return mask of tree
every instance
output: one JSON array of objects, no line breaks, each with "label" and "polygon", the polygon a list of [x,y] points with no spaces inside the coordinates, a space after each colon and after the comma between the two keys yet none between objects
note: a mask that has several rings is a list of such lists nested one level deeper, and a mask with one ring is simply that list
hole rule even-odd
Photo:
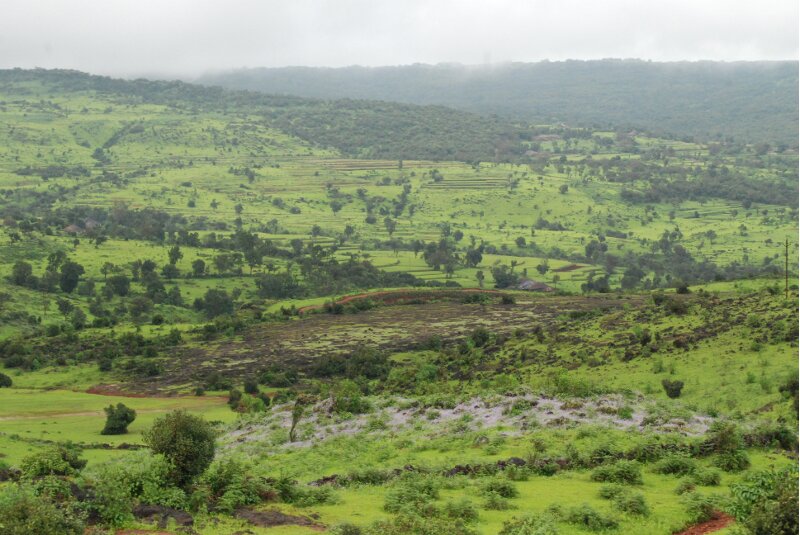
[{"label": "tree", "polygon": [[107,283],[110,287],[115,295],[122,296],[122,297],[127,296],[130,290],[130,280],[127,276],[122,274],[118,274],[113,276],[109,278]]},{"label": "tree", "polygon": [[61,267],[61,273],[59,281],[59,285],[62,290],[67,293],[71,293],[77,286],[81,275],[83,275],[85,271],[83,266],[72,261],[65,261]]},{"label": "tree", "polygon": [[69,300],[58,297],[57,301],[57,305],[60,313],[66,318],[72,311],[74,307],[72,303]]},{"label": "tree", "polygon": [[549,264],[546,258],[544,261],[536,266],[536,269],[540,275],[545,275],[549,270]]},{"label": "tree", "polygon": [[167,279],[172,279],[176,278],[180,275],[180,271],[172,262],[163,266],[162,271],[162,276]]},{"label": "tree", "polygon": [[174,266],[182,257],[183,259],[183,254],[180,249],[179,245],[175,245],[169,249],[168,254],[169,264]]},{"label": "tree", "polygon": [[213,460],[215,451],[215,433],[210,424],[200,417],[192,415],[179,409],[170,413],[156,420],[152,427],[144,435],[144,442],[154,453],[163,455],[172,465],[171,479],[179,486],[185,487],[206,470]]},{"label": "tree", "polygon": [[130,300],[129,305],[129,309],[130,313],[133,318],[138,318],[144,314],[152,310],[153,306],[152,300],[147,297],[143,296],[136,296]]},{"label": "tree", "polygon": [[70,316],[70,322],[76,330],[80,330],[86,326],[87,318],[86,314],[84,313],[82,309],[76,307],[72,312]]},{"label": "tree", "polygon": [[104,409],[107,417],[104,429],[101,432],[102,435],[117,435],[127,433],[127,428],[136,418],[136,411],[119,402],[116,407],[112,405]]},{"label": "tree", "polygon": [[206,266],[205,262],[201,259],[196,259],[191,263],[193,275],[195,277],[201,277],[204,275]]},{"label": "tree", "polygon": [[566,194],[568,191],[568,185],[564,184],[559,187],[559,193],[562,194]]},{"label": "tree", "polygon": [[479,287],[483,288],[484,284],[485,276],[484,271],[480,270],[476,272],[476,279],[478,280],[479,286]]},{"label": "tree", "polygon": [[680,397],[682,389],[684,385],[683,381],[675,380],[670,380],[666,378],[662,380],[662,385],[666,393],[669,398],[674,399]]},{"label": "tree", "polygon": [[31,264],[23,261],[17,261],[12,268],[11,281],[14,284],[21,286],[27,286],[33,279],[33,272]]},{"label": "tree", "polygon": [[465,255],[465,262],[468,267],[475,267],[483,260],[482,254],[479,249],[468,249]]},{"label": "tree", "polygon": [[339,201],[335,200],[330,203],[330,207],[334,215],[338,214],[339,211],[343,208],[343,204]]},{"label": "tree", "polygon": [[392,236],[396,229],[396,225],[397,225],[396,221],[388,217],[387,216],[384,220],[384,224],[386,229],[390,236]]},{"label": "tree", "polygon": [[205,294],[203,301],[203,309],[210,318],[225,314],[231,314],[233,311],[233,300],[225,290],[213,289],[209,289]]}]

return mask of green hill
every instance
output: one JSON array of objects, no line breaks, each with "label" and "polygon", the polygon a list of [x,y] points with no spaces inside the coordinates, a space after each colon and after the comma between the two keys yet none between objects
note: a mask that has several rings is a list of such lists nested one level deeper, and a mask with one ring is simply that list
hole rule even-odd
[{"label": "green hill", "polygon": [[503,64],[495,66],[421,65],[370,68],[352,67],[334,69],[298,67],[249,69],[206,75],[196,81],[204,84],[310,97],[374,99],[450,106],[487,115],[492,114],[528,122],[552,124],[562,122],[575,126],[639,128],[658,134],[712,140],[732,139],[756,143],[764,142],[797,146],[798,116],[798,65],[796,61],[776,62],[691,62],[659,63],[634,60],[601,60]]}]

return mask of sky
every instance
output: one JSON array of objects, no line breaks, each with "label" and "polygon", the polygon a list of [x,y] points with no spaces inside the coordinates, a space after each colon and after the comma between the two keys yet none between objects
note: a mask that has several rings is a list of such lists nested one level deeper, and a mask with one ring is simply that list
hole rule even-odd
[{"label": "sky", "polygon": [[0,68],[66,68],[117,76],[161,76],[190,77],[209,72],[246,67],[385,65],[452,62],[472,65],[574,59],[636,58],[658,61],[699,60],[798,60],[798,0],[368,0],[3,0],[0,6]]}]

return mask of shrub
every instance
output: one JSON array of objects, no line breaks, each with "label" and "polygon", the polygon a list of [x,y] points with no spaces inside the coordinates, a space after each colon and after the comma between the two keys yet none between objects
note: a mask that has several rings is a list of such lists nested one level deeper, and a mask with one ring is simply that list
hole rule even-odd
[{"label": "shrub", "polygon": [[488,510],[507,510],[515,508],[513,504],[508,500],[504,498],[496,492],[486,492],[486,498],[484,504],[484,508]]},{"label": "shrub", "polygon": [[482,485],[482,491],[485,493],[495,493],[503,498],[515,498],[519,496],[519,492],[515,486],[510,481],[502,479],[496,478],[488,481]]},{"label": "shrub", "polygon": [[779,472],[763,471],[748,475],[742,482],[732,485],[731,491],[733,498],[731,505],[731,511],[738,521],[743,524],[747,532],[756,535],[763,534],[790,535],[798,533],[798,517],[797,513],[798,493],[798,479],[796,467]]},{"label": "shrub", "polygon": [[498,535],[557,535],[558,531],[552,517],[548,515],[527,515],[520,518],[515,517],[504,522],[503,526]]},{"label": "shrub", "polygon": [[76,452],[61,446],[54,447],[35,453],[34,453],[22,459],[20,467],[24,478],[31,479],[51,475],[62,476],[73,475],[86,466],[86,461],[78,458]]},{"label": "shrub", "polygon": [[681,495],[692,492],[696,491],[696,484],[693,479],[685,478],[679,484],[676,488],[674,492],[679,495]]},{"label": "shrub", "polygon": [[333,411],[340,413],[360,414],[368,411],[370,407],[368,402],[362,398],[362,394],[360,389],[356,383],[350,380],[342,380],[332,390],[331,395],[333,402]]},{"label": "shrub", "polygon": [[478,509],[466,498],[463,498],[458,501],[447,501],[444,507],[444,512],[446,516],[455,519],[460,519],[463,521],[468,523],[478,521]]},{"label": "shrub", "polygon": [[135,410],[129,408],[122,403],[118,403],[116,407],[112,405],[104,409],[107,417],[104,429],[101,432],[102,435],[115,435],[127,433],[127,428],[136,418],[136,414]]},{"label": "shrub", "polygon": [[564,520],[569,523],[582,527],[590,531],[601,531],[611,529],[616,529],[619,523],[614,519],[598,512],[587,504],[583,505],[571,508],[565,514]]},{"label": "shrub", "polygon": [[348,523],[342,523],[336,525],[332,527],[330,531],[331,535],[362,535],[363,533],[362,528],[356,525]]},{"label": "shrub", "polygon": [[614,507],[623,512],[633,515],[644,516],[648,516],[650,512],[645,499],[641,493],[633,492],[624,492],[617,495],[613,500]]},{"label": "shrub", "polygon": [[674,399],[680,397],[682,389],[684,385],[683,381],[675,380],[671,380],[664,378],[661,383],[666,393],[669,398]]},{"label": "shrub", "polygon": [[184,486],[188,484],[208,467],[214,458],[215,446],[215,433],[209,424],[201,418],[179,410],[170,413],[156,420],[151,429],[144,434],[144,441],[154,453],[162,453],[172,465],[172,479],[179,486]]},{"label": "shrub", "polygon": [[717,470],[711,469],[701,469],[695,471],[692,477],[692,479],[696,484],[706,486],[718,486],[721,482],[721,474]]},{"label": "shrub", "polygon": [[4,388],[11,387],[13,383],[12,378],[7,375],[3,373],[0,373],[0,388]]},{"label": "shrub", "polygon": [[244,383],[244,392],[248,394],[258,394],[259,390],[257,381],[253,380],[246,380]]},{"label": "shrub", "polygon": [[728,472],[738,472],[747,469],[750,465],[750,461],[747,453],[743,450],[737,450],[719,454],[713,461],[714,466]]},{"label": "shrub", "polygon": [[468,527],[463,521],[446,518],[437,518],[433,516],[423,516],[408,511],[404,511],[390,520],[377,521],[364,531],[369,535],[439,535],[443,534],[452,535],[477,535],[477,531]]},{"label": "shrub", "polygon": [[601,466],[592,471],[591,479],[594,481],[615,483],[638,484],[642,484],[643,482],[639,465],[635,462],[631,461],[620,461],[614,464]]},{"label": "shrub", "polygon": [[227,513],[231,513],[241,506],[260,503],[263,496],[267,494],[269,488],[265,481],[251,475],[250,467],[245,464],[234,459],[225,459],[212,464],[199,481],[209,487],[211,501],[217,510]]},{"label": "shrub", "polygon": [[409,507],[415,510],[420,510],[438,498],[439,489],[439,485],[437,480],[429,476],[410,474],[399,480],[392,488],[387,491],[385,499],[384,508],[386,511],[396,513],[404,508]]},{"label": "shrub", "polygon": [[678,475],[685,475],[693,473],[696,469],[696,463],[691,458],[681,455],[677,455],[673,454],[666,457],[657,463],[654,469],[655,473]]},{"label": "shrub", "polygon": [[84,525],[79,515],[70,507],[55,504],[44,497],[38,496],[30,487],[13,484],[0,486],[0,533],[11,535],[24,535],[28,534],[45,535],[82,535],[84,531]]},{"label": "shrub", "polygon": [[691,523],[700,523],[713,519],[716,511],[716,503],[711,497],[696,493],[690,493],[683,496],[682,500]]},{"label": "shrub", "polygon": [[625,492],[625,488],[619,485],[603,485],[598,492],[599,497],[605,499],[613,499]]}]

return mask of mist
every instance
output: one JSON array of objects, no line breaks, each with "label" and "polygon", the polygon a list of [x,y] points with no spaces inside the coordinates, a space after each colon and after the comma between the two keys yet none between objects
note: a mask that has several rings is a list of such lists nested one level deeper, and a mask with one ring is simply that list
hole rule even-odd
[{"label": "mist", "polygon": [[159,76],[190,77],[209,72],[246,67],[382,65],[452,62],[475,65],[569,59],[638,58],[660,61],[697,60],[782,60],[798,58],[798,2],[791,0],[767,0],[760,2],[701,1],[680,0],[662,1],[607,0],[592,2],[573,0],[499,1],[453,0],[429,1],[321,0],[295,0],[291,2],[245,0],[95,1],[5,0],[0,21],[0,68],[66,68],[119,76]]}]

